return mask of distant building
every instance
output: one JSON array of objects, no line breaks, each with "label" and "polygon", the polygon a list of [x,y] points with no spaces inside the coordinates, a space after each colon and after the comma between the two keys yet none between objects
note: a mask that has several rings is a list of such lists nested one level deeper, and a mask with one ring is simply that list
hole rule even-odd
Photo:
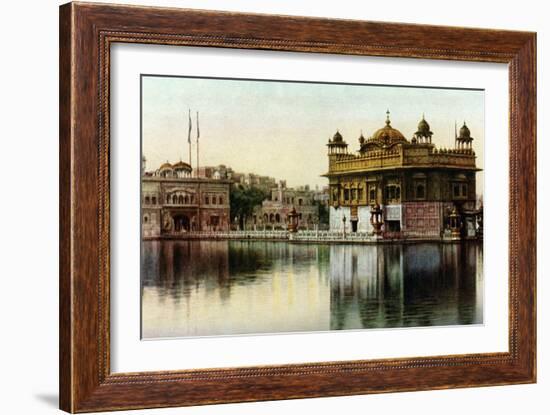
[{"label": "distant building", "polygon": [[388,111],[385,126],[374,132],[370,138],[359,136],[359,148],[356,154],[349,153],[347,144],[338,131],[328,143],[329,168],[325,176],[329,179],[330,229],[335,231],[372,232],[371,211],[373,206],[379,205],[383,213],[382,231],[385,237],[440,237],[452,231],[459,232],[461,237],[476,237],[477,226],[480,222],[480,211],[476,209],[476,173],[480,170],[476,165],[476,156],[472,146],[473,137],[465,122],[455,137],[455,149],[438,149],[432,142],[432,132],[428,123],[423,117],[411,139],[407,140],[400,131],[392,127]]},{"label": "distant building", "polygon": [[324,186],[321,190],[316,187],[314,194],[314,200],[319,203],[323,205],[328,207],[330,201],[329,188],[328,186]]},{"label": "distant building", "polygon": [[166,162],[153,172],[146,172],[145,157],[142,161],[142,236],[151,238],[164,237],[173,237],[195,231],[229,231],[230,215],[229,209],[231,180],[219,177],[193,177],[191,165],[181,161],[172,165]]},{"label": "distant building", "polygon": [[223,165],[216,166],[212,166],[200,167],[198,170],[198,176],[203,178],[226,179],[231,180],[234,185],[252,186],[268,192],[273,188],[277,186],[277,182],[275,178],[272,177],[259,175],[251,173],[242,173],[236,172],[230,167]]},{"label": "distant building", "polygon": [[219,165],[217,166],[205,166],[195,169],[195,175],[202,178],[219,179],[226,179],[233,180],[233,171],[231,168],[224,165]]},{"label": "distant building", "polygon": [[261,206],[256,207],[253,215],[249,220],[247,224],[249,228],[255,227],[257,229],[286,229],[289,223],[288,215],[294,207],[299,216],[299,229],[312,229],[319,223],[318,212],[318,207],[315,201],[316,192],[312,190],[307,186],[292,188],[286,188],[286,181],[280,181],[277,186],[271,190],[269,199],[263,201]]}]

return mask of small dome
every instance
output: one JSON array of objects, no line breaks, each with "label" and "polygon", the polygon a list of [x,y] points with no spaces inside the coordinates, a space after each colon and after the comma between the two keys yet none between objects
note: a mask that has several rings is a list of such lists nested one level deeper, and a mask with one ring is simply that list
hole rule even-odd
[{"label": "small dome", "polygon": [[428,137],[432,136],[434,134],[430,131],[430,127],[428,123],[425,119],[423,115],[421,120],[418,125],[416,134],[417,136]]},{"label": "small dome", "polygon": [[466,141],[473,141],[474,137],[473,138],[470,134],[470,130],[466,124],[466,122],[464,122],[464,124],[461,128],[460,126],[460,131],[458,137],[459,140]]},{"label": "small dome", "polygon": [[341,134],[340,134],[338,130],[334,135],[332,141],[333,143],[342,142],[343,140],[343,138]]},{"label": "small dome", "polygon": [[160,166],[159,170],[168,169],[172,169],[172,166],[168,161],[166,162]]},{"label": "small dome", "polygon": [[[180,160],[179,162],[175,163],[172,167],[176,170],[184,170],[191,171],[191,166],[187,163],[184,162]],[[162,170],[162,167],[161,168]]]},{"label": "small dome", "polygon": [[460,129],[459,134],[459,138],[463,140],[471,140],[471,133],[465,122],[464,123],[463,125]]}]

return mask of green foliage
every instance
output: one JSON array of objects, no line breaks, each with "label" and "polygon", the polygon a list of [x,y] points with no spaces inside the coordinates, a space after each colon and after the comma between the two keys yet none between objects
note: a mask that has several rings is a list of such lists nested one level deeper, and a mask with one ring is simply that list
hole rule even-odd
[{"label": "green foliage", "polygon": [[232,219],[238,218],[237,219],[242,230],[247,217],[251,216],[255,207],[261,204],[269,196],[268,192],[253,186],[245,186],[238,184],[233,186],[230,193],[230,214]]},{"label": "green foliage", "polygon": [[328,224],[329,222],[329,211],[326,205],[319,201],[314,202],[317,204],[319,221],[320,224]]}]

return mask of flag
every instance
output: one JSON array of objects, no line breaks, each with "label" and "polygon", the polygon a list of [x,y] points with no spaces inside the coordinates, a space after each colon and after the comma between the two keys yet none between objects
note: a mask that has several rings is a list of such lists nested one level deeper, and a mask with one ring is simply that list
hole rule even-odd
[{"label": "flag", "polygon": [[191,143],[191,139],[192,123],[190,112],[190,108],[189,110],[188,117],[189,117],[189,121],[188,136],[188,141],[189,145]]},{"label": "flag", "polygon": [[199,115],[198,110],[196,114],[197,120],[197,143],[198,141],[200,136],[199,121]]}]

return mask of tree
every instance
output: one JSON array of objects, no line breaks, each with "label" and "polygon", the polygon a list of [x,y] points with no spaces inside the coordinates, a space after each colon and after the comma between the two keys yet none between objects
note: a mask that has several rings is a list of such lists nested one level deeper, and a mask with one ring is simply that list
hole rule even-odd
[{"label": "tree", "polygon": [[231,189],[230,196],[230,214],[232,219],[238,219],[240,228],[243,229],[247,218],[252,215],[255,207],[259,205],[268,197],[268,193],[264,190],[253,186],[245,186],[238,184]]},{"label": "tree", "polygon": [[317,206],[318,210],[319,224],[329,224],[329,211],[327,207],[324,203],[320,201],[316,201]]}]

